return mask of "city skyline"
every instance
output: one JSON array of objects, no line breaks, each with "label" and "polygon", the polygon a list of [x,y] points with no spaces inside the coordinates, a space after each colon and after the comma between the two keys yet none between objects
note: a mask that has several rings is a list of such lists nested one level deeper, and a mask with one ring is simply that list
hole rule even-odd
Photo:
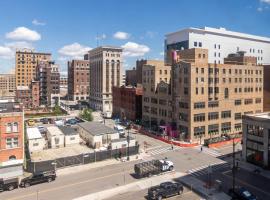
[{"label": "city skyline", "polygon": [[[182,2],[173,1],[169,3],[156,0],[154,5],[152,1],[130,2],[120,1],[116,4],[111,2],[101,3],[96,1],[86,2],[87,1],[73,2],[69,1],[64,5],[59,2],[55,2],[49,1],[36,3],[33,1],[22,2],[16,1],[16,8],[11,2],[1,2],[0,5],[3,9],[0,15],[3,21],[0,20],[0,73],[6,73],[15,67],[15,49],[20,47],[35,48],[36,51],[52,53],[53,58],[61,67],[61,72],[67,72],[67,60],[82,58],[85,52],[100,45],[115,45],[124,48],[124,68],[129,69],[135,66],[135,61],[142,58],[163,60],[164,46],[164,34],[189,27],[202,27],[207,26],[219,28],[224,27],[229,30],[268,37],[270,30],[267,19],[270,17],[269,0],[243,1],[245,0],[223,2],[212,0],[206,3],[196,2],[198,6],[194,7],[191,5],[195,2],[181,1]],[[27,8],[30,12],[25,12]],[[187,7],[192,9],[183,9]],[[12,8],[13,12],[9,12]]]}]

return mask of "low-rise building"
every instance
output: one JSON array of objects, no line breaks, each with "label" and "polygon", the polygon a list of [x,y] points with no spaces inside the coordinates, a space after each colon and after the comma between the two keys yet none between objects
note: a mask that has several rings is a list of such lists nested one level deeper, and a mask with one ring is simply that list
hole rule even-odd
[{"label": "low-rise building", "polygon": [[0,178],[6,178],[15,177],[19,176],[23,174],[24,146],[24,116],[22,107],[18,103],[6,102],[1,101],[0,106]]},{"label": "low-rise building", "polygon": [[49,148],[59,148],[64,147],[64,135],[63,133],[58,127],[54,126],[49,126],[51,127],[47,127],[47,132],[48,144]]},{"label": "low-rise building", "polygon": [[112,90],[113,98],[113,116],[120,118],[120,119],[136,121],[136,120],[140,120],[142,116],[142,96],[143,90],[141,86],[136,87],[130,86],[122,86],[120,87],[113,87],[113,92]]},{"label": "low-rise building", "polygon": [[119,133],[115,130],[104,125],[98,122],[84,122],[78,124],[79,132],[80,135],[83,140],[90,146],[96,149],[98,149],[102,147],[108,147],[112,140],[117,139],[119,139]]},{"label": "low-rise building", "polygon": [[46,146],[46,141],[45,139],[40,132],[38,128],[34,127],[35,128],[27,128],[27,133],[28,145],[28,149],[31,155],[32,152],[42,151]]},{"label": "low-rise building", "polygon": [[269,136],[270,130],[270,113],[258,113],[260,114],[244,115],[243,118],[243,138],[242,153],[242,157],[245,161],[264,167],[269,168],[270,166],[270,149],[270,134]]},{"label": "low-rise building", "polygon": [[16,83],[15,74],[0,74],[0,97],[13,97],[14,99],[15,95],[16,87]]},{"label": "low-rise building", "polygon": [[58,128],[62,131],[65,137],[64,141],[65,145],[65,147],[75,144],[79,144],[80,142],[80,138],[79,134],[75,128],[67,126],[59,126]]}]

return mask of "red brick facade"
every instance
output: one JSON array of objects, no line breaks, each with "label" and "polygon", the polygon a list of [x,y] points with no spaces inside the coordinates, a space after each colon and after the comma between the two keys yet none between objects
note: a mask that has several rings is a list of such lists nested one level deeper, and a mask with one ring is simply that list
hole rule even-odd
[{"label": "red brick facade", "polygon": [[[13,112],[4,113],[0,112],[0,166],[2,162],[10,161],[8,160],[14,159],[19,160],[24,158],[24,151],[23,122],[23,113],[21,112],[11,111]],[[12,140],[12,144],[8,146],[7,142],[8,138]],[[19,142],[15,142],[15,140],[17,141]],[[18,138],[17,140],[15,139]]]},{"label": "red brick facade", "polygon": [[142,87],[127,87],[121,86],[123,87],[113,87],[113,116],[116,117],[123,119],[131,120],[133,121],[137,120],[141,120],[142,114],[142,91],[143,93]]}]

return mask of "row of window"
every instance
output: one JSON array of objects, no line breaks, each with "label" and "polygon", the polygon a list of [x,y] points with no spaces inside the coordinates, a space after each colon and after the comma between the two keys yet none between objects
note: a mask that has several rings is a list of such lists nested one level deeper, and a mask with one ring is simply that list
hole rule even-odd
[{"label": "row of window", "polygon": [[[210,124],[212,125],[208,125],[208,134],[210,135],[214,135],[219,134],[219,124]],[[201,126],[199,127],[194,127],[194,134],[195,138],[196,136],[200,137],[204,135],[205,135],[205,126]],[[229,133],[231,130],[231,124],[230,122],[226,122],[221,124],[221,131],[224,135],[224,133]],[[236,131],[240,131],[242,128],[242,124],[240,123],[236,123],[235,125],[234,123],[234,128]]]},{"label": "row of window", "polygon": [[[258,74],[262,75],[262,70],[252,70],[244,69],[246,70],[238,69],[234,69],[234,74],[242,74],[244,72],[245,75],[251,75],[255,74],[258,75]],[[212,73],[218,74],[221,69],[223,74],[227,74],[228,71],[228,74],[232,74],[233,70],[232,69],[228,69],[222,68],[224,69],[216,68],[208,68],[208,73],[210,74],[214,74]],[[196,71],[197,75],[199,73],[204,74],[205,71],[204,68],[199,68],[201,69],[200,72],[198,67],[196,67]]]}]

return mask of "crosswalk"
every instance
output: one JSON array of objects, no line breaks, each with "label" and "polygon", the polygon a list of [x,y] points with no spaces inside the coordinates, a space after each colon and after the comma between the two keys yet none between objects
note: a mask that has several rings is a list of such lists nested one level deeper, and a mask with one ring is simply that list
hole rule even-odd
[{"label": "crosswalk", "polygon": [[173,150],[172,149],[170,146],[164,146],[166,147],[162,146],[155,146],[157,147],[150,148],[146,150],[148,154],[152,155],[156,155],[164,153],[171,151],[172,151],[176,151],[182,148],[183,147],[175,146],[174,146]]},{"label": "crosswalk", "polygon": [[[213,149],[205,147],[202,147],[203,148],[202,153],[204,153],[210,155],[214,157],[218,157],[223,155],[219,152]],[[198,150],[198,151],[202,151],[201,150],[201,146],[198,146],[194,148]]]},{"label": "crosswalk", "polygon": [[198,176],[206,175],[213,172],[213,171],[217,171],[221,169],[223,169],[229,167],[230,167],[230,163],[228,163],[224,161],[219,161],[221,162],[217,162],[210,165],[204,165],[187,171],[187,173],[195,177],[200,177]]}]

